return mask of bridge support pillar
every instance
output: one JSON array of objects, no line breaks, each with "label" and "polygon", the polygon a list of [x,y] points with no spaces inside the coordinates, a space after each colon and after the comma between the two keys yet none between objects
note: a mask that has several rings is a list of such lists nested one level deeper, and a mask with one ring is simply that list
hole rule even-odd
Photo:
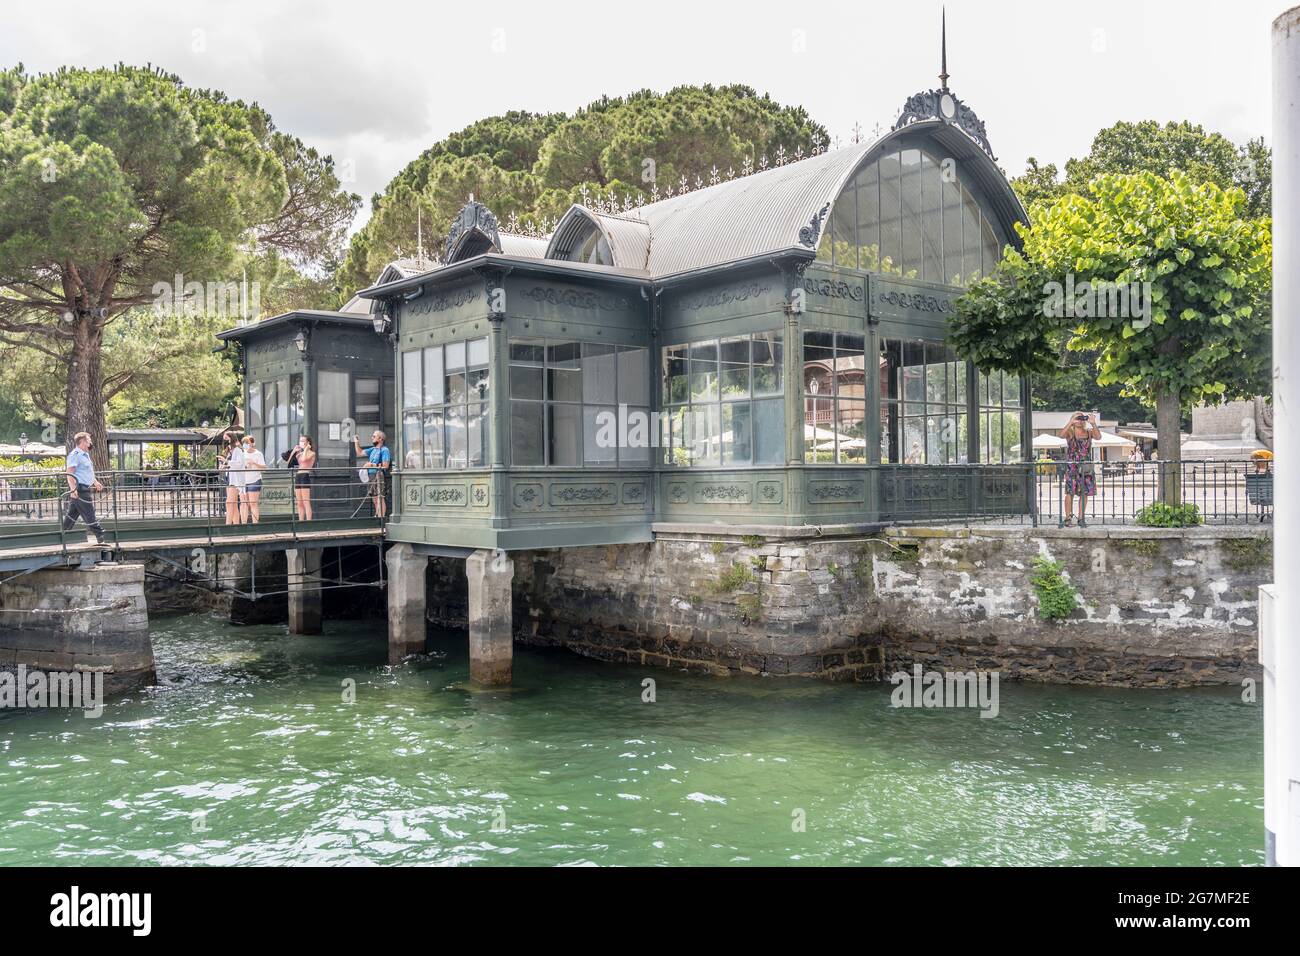
[{"label": "bridge support pillar", "polygon": [[388,626],[389,663],[399,663],[408,656],[424,652],[426,647],[426,573],[428,565],[428,557],[416,553],[410,544],[398,543],[390,546],[385,558],[387,570]]},{"label": "bridge support pillar", "polygon": [[468,580],[468,610],[470,675],[473,682],[484,685],[507,685],[511,683],[513,647],[511,590],[514,568],[513,562],[503,553],[480,549],[466,557],[466,572]]},{"label": "bridge support pillar", "polygon": [[0,584],[0,670],[14,671],[20,664],[30,671],[59,672],[102,672],[105,692],[112,694],[154,684],[155,672],[145,597],[145,570],[143,564],[101,564],[86,569],[48,568],[17,577]]},{"label": "bridge support pillar", "polygon": [[320,575],[322,560],[322,549],[290,549],[286,551],[288,579],[288,629],[290,634],[319,634],[322,630],[322,596]]}]

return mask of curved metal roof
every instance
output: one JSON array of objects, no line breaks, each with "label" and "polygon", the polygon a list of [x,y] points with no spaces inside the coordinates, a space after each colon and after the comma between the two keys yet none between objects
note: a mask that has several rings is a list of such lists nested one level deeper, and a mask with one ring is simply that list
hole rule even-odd
[{"label": "curved metal roof", "polygon": [[506,255],[538,259],[545,258],[548,245],[547,239],[543,237],[533,237],[503,232],[498,235],[501,253]]},{"label": "curved metal roof", "polygon": [[[829,217],[830,206],[859,169],[896,143],[905,148],[928,138],[962,163],[960,176],[978,187],[1005,242],[1017,243],[1014,222],[1027,220],[1026,213],[997,164],[970,135],[943,119],[923,119],[887,132],[873,141],[856,144],[661,200],[620,214],[599,213],[579,204],[571,205],[550,237],[501,236],[503,255],[533,259],[563,258],[589,224],[599,228],[609,244],[614,265],[585,267],[596,273],[605,271],[663,279],[801,248],[812,254]],[[383,280],[361,294],[367,298],[381,286],[389,292],[389,285]]]}]

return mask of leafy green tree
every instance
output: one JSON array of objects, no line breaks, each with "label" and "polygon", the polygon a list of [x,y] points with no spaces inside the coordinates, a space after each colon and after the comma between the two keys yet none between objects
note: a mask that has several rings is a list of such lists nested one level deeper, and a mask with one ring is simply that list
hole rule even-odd
[{"label": "leafy green tree", "polygon": [[0,345],[21,349],[64,383],[62,401],[42,398],[43,412],[64,421],[66,433],[84,430],[95,436],[98,464],[105,465],[105,403],[122,389],[105,371],[104,348],[111,324],[131,309],[154,302],[159,283],[229,281],[239,256],[265,254],[304,264],[338,241],[359,200],[340,190],[331,162],[277,131],[264,111],[227,98],[218,92],[187,89],[175,75],[120,65],[112,69],[68,69],[28,78],[19,67],[0,75]]},{"label": "leafy green tree", "polygon": [[1028,208],[1035,202],[1051,202],[1069,193],[1084,195],[1091,180],[1100,174],[1150,172],[1165,179],[1178,171],[1197,183],[1210,182],[1225,190],[1237,186],[1246,194],[1245,213],[1252,218],[1271,215],[1271,153],[1261,138],[1237,147],[1224,136],[1187,121],[1160,124],[1152,119],[1134,123],[1121,121],[1096,133],[1088,155],[1066,161],[1064,180],[1058,181],[1059,172],[1055,164],[1041,165],[1031,156],[1025,172],[1011,182]]},{"label": "leafy green tree", "polygon": [[[1024,253],[1009,250],[993,275],[976,284],[961,298],[951,337],[957,351],[981,367],[1040,374],[1055,368],[1053,335],[1065,332],[1070,349],[1098,351],[1099,385],[1122,384],[1125,393],[1154,404],[1161,458],[1181,461],[1179,421],[1183,409],[1195,402],[1256,395],[1267,381],[1269,371],[1271,238],[1269,220],[1248,218],[1244,191],[1200,183],[1176,171],[1169,180],[1150,174],[1101,174],[1089,184],[1087,196],[1069,195],[1039,210],[1030,228],[1020,227]],[[1149,285],[1148,314],[1135,316],[1141,297],[1124,311],[1087,295],[1096,284]],[[1178,501],[1177,468],[1172,468],[1164,489],[1165,501]],[[1077,297],[1068,303],[1060,293],[1072,284]]]}]

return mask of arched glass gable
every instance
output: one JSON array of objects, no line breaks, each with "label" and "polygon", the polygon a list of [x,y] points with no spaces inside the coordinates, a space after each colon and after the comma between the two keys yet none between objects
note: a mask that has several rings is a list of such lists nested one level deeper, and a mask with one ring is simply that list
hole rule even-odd
[{"label": "arched glass gable", "polygon": [[571,211],[557,228],[548,251],[548,258],[598,265],[613,266],[614,262],[609,242],[600,226],[590,215],[580,211]]},{"label": "arched glass gable", "polygon": [[934,150],[895,145],[861,168],[837,197],[818,248],[817,259],[841,267],[964,287],[992,270],[1000,258],[1003,241],[985,210],[980,193],[957,175],[957,161],[948,161]]}]

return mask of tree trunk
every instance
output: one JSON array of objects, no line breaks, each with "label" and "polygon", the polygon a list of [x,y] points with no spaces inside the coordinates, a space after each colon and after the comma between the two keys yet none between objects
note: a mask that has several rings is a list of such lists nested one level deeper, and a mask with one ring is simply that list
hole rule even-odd
[{"label": "tree trunk", "polygon": [[67,375],[67,412],[65,422],[65,444],[70,452],[75,434],[84,431],[90,434],[93,444],[91,455],[97,471],[107,471],[109,462],[104,405],[102,399],[102,332],[91,315],[77,314],[74,319],[75,334]]},{"label": "tree trunk", "polygon": [[1162,464],[1161,502],[1175,506],[1181,504],[1181,404],[1178,389],[1162,386],[1156,392],[1156,427],[1159,458]]}]

